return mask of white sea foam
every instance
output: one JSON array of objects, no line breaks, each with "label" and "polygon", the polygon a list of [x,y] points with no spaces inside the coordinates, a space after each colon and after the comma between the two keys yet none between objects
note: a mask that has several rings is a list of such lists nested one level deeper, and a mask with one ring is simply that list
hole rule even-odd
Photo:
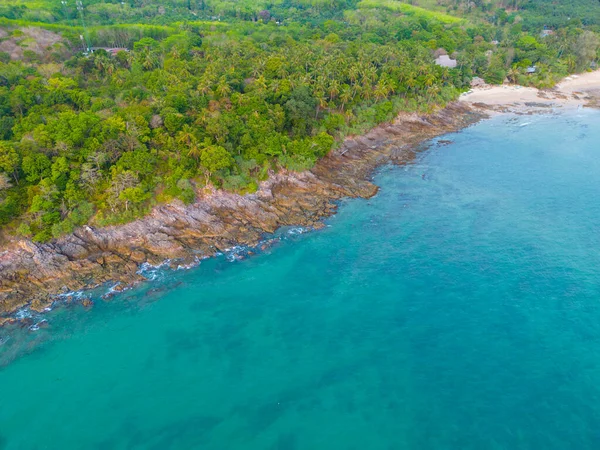
[{"label": "white sea foam", "polygon": [[72,299],[79,300],[85,298],[86,298],[90,295],[85,291],[81,290],[77,291],[70,291],[66,293],[58,294],[56,298],[64,300]]},{"label": "white sea foam", "polygon": [[193,261],[194,262],[192,262],[188,264],[181,264],[177,266],[176,270],[188,270],[197,266],[200,265],[202,259],[206,259],[204,258],[195,257]]},{"label": "white sea foam", "polygon": [[[273,235],[266,239],[259,241],[257,245],[252,247],[248,246],[237,245],[216,253],[211,256],[204,255],[200,256],[195,256],[193,261],[188,264],[181,264],[177,265],[176,270],[187,270],[198,266],[202,260],[210,258],[214,256],[224,256],[227,261],[232,262],[238,261],[257,251],[265,245],[269,246],[276,242],[286,238],[304,234],[312,230],[312,228],[304,227],[294,227],[287,229],[282,229],[279,235]],[[148,280],[153,281],[163,277],[165,273],[164,269],[171,266],[172,260],[168,258],[159,264],[154,265],[147,262],[141,264],[137,272]],[[35,323],[28,328],[33,331],[39,330],[41,324],[48,321],[41,314],[34,311],[27,307],[23,307],[14,314],[15,319],[21,321],[29,319]],[[88,290],[81,290],[77,291],[71,291],[55,295],[53,299],[65,303],[69,301],[79,302],[91,298],[92,292]],[[107,297],[130,288],[118,289],[116,288],[122,284],[118,282],[108,288],[102,297]],[[42,312],[49,312],[53,310],[53,304],[44,308]]]},{"label": "white sea foam", "polygon": [[171,261],[170,259],[167,259],[161,263],[157,265],[153,265],[147,262],[142,264],[137,272],[138,274],[143,276],[149,280],[156,280],[160,276],[162,272],[162,268],[169,265]]},{"label": "white sea foam", "polygon": [[36,331],[40,329],[40,325],[47,322],[47,320],[45,319],[43,319],[38,322],[37,322],[29,327],[29,330],[32,331]]},{"label": "white sea foam", "polygon": [[288,230],[287,229],[287,234],[290,235],[298,235],[306,233],[310,231],[310,229],[309,228],[301,227],[295,227]]},{"label": "white sea foam", "polygon": [[242,246],[235,246],[224,250],[225,258],[230,262],[234,262],[244,257],[248,250],[248,247]]},{"label": "white sea foam", "polygon": [[117,290],[117,287],[121,286],[121,284],[122,283],[118,282],[108,288],[106,293],[104,294],[107,295],[111,295],[117,292],[122,292],[129,289],[129,287],[125,287],[121,289]]},{"label": "white sea foam", "polygon": [[22,320],[26,319],[31,318],[33,317],[33,313],[29,308],[25,307],[18,310],[15,314],[15,318],[18,320]]}]

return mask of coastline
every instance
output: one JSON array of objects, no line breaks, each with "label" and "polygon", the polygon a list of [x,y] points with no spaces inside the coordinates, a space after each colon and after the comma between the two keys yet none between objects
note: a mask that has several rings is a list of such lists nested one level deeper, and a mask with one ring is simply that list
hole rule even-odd
[{"label": "coastline", "polygon": [[260,244],[264,236],[284,226],[319,228],[322,219],[335,213],[337,200],[347,197],[370,198],[379,189],[369,180],[373,170],[385,163],[406,164],[415,158],[419,144],[440,135],[459,130],[495,113],[535,114],[558,108],[575,108],[595,105],[600,93],[600,70],[568,78],[551,90],[540,90],[515,86],[493,86],[474,89],[443,109],[429,115],[401,114],[391,123],[378,126],[364,135],[347,138],[340,147],[321,160],[309,171],[300,173],[280,172],[261,184],[257,193],[242,195],[216,190],[199,192],[198,200],[189,206],[179,202],[155,207],[148,216],[124,225],[100,228],[82,227],[72,234],[46,244],[37,244],[27,240],[13,241],[0,250],[0,326],[19,321],[14,314],[24,306],[41,313],[69,293],[90,289],[106,283],[113,283],[112,292],[117,292],[147,279],[140,270],[147,265],[191,266],[226,249],[240,245],[254,247]]},{"label": "coastline", "polygon": [[323,218],[333,215],[337,208],[336,201],[348,197],[368,198],[376,194],[378,189],[370,180],[373,169],[388,162],[402,164],[414,159],[419,144],[437,136],[461,129],[482,119],[487,114],[457,102],[430,115],[402,114],[392,123],[381,125],[361,136],[347,138],[342,145],[317,163],[313,169],[302,173],[280,172],[261,183],[257,193],[242,195],[216,190],[200,192],[198,200],[189,206],[179,202],[155,207],[148,216],[125,225],[96,228],[85,226],[66,236],[49,243],[40,244],[25,240],[14,241],[0,251],[0,325],[16,322],[15,312],[26,306],[38,313],[50,307],[54,301],[71,293],[94,288],[106,283],[118,285],[112,292],[122,290],[147,279],[139,271],[145,265],[158,266],[168,261],[172,267],[194,265],[200,260],[239,245],[254,247],[260,244],[264,236],[284,226],[319,228]]},{"label": "coastline", "polygon": [[600,96],[600,70],[567,77],[551,89],[541,90],[535,88],[516,85],[488,86],[477,87],[459,97],[459,102],[481,109],[493,112],[527,114],[543,112],[553,108],[578,108],[586,106],[597,107]]}]

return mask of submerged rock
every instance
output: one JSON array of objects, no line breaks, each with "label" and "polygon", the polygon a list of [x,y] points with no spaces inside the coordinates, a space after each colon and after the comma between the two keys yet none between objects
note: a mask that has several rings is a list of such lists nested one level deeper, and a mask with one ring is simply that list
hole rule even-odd
[{"label": "submerged rock", "polygon": [[94,304],[94,302],[90,299],[86,298],[82,300],[82,305],[86,308],[91,308]]}]

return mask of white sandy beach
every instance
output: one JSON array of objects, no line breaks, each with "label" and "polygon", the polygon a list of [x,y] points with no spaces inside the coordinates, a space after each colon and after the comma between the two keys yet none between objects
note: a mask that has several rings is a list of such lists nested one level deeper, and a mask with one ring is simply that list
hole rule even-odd
[{"label": "white sandy beach", "polygon": [[511,85],[477,87],[460,96],[460,101],[495,110],[520,110],[525,107],[530,108],[577,107],[586,105],[598,96],[598,92],[593,92],[600,90],[600,70],[567,77],[552,89],[546,90],[539,90],[535,88]]}]

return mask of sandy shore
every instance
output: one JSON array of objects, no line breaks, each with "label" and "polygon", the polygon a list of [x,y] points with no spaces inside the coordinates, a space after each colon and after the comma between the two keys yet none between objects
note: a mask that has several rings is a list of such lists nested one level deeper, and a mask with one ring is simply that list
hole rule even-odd
[{"label": "sandy shore", "polygon": [[467,93],[461,95],[460,101],[476,107],[497,111],[508,112],[535,112],[542,109],[594,106],[600,97],[600,70],[567,77],[552,89],[544,90],[516,85],[486,86],[474,88]]}]

